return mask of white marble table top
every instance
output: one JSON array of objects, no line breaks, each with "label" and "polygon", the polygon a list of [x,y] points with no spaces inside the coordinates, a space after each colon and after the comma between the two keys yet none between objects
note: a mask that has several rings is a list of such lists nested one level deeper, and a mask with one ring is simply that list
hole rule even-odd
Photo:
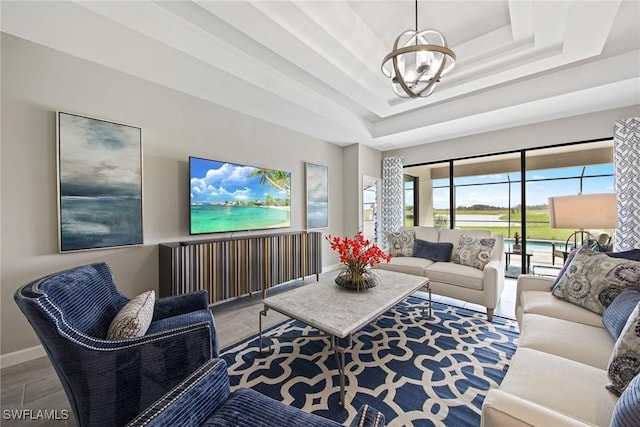
[{"label": "white marble table top", "polygon": [[338,271],[327,272],[320,275],[320,281],[263,299],[264,306],[300,321],[326,333],[342,338],[360,329],[375,319],[380,315],[414,292],[427,284],[428,278],[385,270],[375,270],[380,278],[380,284],[363,292],[343,289],[336,285],[334,279],[338,275]]}]

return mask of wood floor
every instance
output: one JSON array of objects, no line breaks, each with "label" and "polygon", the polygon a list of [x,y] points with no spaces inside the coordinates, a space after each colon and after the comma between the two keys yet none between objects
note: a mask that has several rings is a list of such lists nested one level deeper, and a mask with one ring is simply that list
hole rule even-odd
[{"label": "wood floor", "polygon": [[[43,357],[1,370],[1,399],[2,417],[0,425],[5,426],[76,426],[75,420],[59,380],[47,358]],[[260,294],[255,294],[237,300],[214,306],[213,311],[221,349],[227,346],[257,333],[258,329],[259,312],[262,308]],[[515,302],[515,280],[506,279],[501,301],[495,312],[497,316],[513,318]],[[434,294],[434,301],[484,312],[483,307]],[[288,290],[294,287],[313,283],[313,278],[309,278],[303,283],[298,281],[271,289],[270,295]],[[282,322],[286,317],[271,310],[263,321],[267,327]],[[46,416],[57,418],[53,420],[42,419]],[[22,420],[14,419],[19,415],[23,416]]]}]

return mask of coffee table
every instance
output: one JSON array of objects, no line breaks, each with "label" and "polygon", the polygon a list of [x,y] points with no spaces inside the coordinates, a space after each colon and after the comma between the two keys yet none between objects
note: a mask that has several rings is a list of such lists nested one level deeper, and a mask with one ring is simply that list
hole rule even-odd
[{"label": "coffee table", "polygon": [[[420,305],[423,317],[426,308],[432,316],[431,293],[428,278],[385,270],[374,270],[380,279],[380,284],[361,293],[337,287],[334,280],[338,273],[334,271],[320,274],[318,282],[263,299],[264,309],[260,312],[259,323],[259,340],[260,352],[263,351],[262,317],[267,315],[269,308],[306,324],[321,332],[307,337],[328,337],[337,361],[340,380],[340,393],[341,405],[345,404],[345,354],[352,346],[352,335],[373,321],[389,309],[403,300],[409,295],[422,288],[428,291],[429,298],[426,304]],[[271,339],[300,337],[300,335],[278,336],[263,337],[269,340],[269,351],[271,351]]]}]

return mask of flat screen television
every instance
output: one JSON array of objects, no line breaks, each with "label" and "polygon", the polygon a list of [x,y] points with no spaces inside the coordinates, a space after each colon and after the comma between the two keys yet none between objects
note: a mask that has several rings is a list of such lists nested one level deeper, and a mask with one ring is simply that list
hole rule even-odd
[{"label": "flat screen television", "polygon": [[189,156],[190,196],[190,235],[200,234],[291,227],[290,197],[291,172],[268,169]]}]

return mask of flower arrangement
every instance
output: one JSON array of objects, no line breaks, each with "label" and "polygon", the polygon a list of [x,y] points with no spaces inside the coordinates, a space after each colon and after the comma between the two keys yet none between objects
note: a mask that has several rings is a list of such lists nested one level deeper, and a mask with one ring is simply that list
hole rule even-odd
[{"label": "flower arrangement", "polygon": [[333,237],[329,235],[325,237],[330,243],[331,249],[337,251],[340,256],[340,261],[344,266],[336,279],[336,283],[340,286],[353,288],[358,291],[367,289],[376,285],[377,281],[375,276],[368,267],[372,267],[384,260],[390,262],[391,256],[383,251],[376,245],[364,237],[362,233],[358,232],[353,238],[343,237]]},{"label": "flower arrangement", "polygon": [[520,236],[519,232],[516,231],[513,236],[515,243],[515,245],[518,245],[520,240]]}]

